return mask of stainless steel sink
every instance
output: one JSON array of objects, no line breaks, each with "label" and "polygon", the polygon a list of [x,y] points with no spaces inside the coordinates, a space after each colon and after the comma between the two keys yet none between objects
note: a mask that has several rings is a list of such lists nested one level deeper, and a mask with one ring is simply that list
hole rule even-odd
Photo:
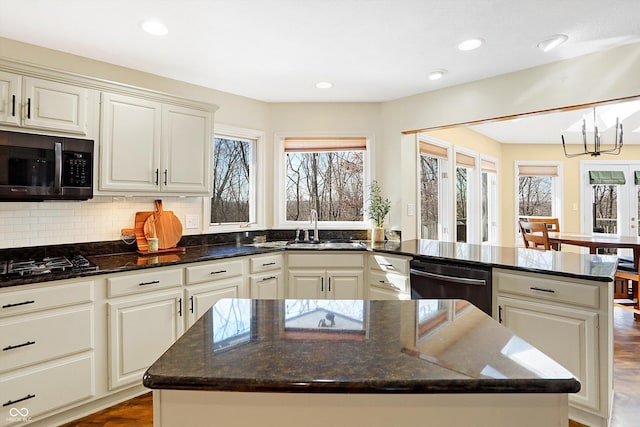
[{"label": "stainless steel sink", "polygon": [[286,246],[287,248],[296,249],[361,249],[367,248],[365,242],[333,242],[329,241],[323,242],[288,242]]}]

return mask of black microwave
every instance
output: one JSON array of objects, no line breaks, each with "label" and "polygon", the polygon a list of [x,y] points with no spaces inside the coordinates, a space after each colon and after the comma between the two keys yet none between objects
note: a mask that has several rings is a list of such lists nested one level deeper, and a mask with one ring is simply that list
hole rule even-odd
[{"label": "black microwave", "polygon": [[93,198],[93,165],[94,141],[90,140],[4,131],[0,131],[0,201],[83,200]]}]

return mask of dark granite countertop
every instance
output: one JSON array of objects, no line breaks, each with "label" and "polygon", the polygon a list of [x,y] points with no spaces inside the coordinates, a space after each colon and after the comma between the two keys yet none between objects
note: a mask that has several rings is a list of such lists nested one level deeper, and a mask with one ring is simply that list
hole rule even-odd
[{"label": "dark granite countertop", "polygon": [[581,385],[572,374],[475,307],[463,300],[367,301],[357,300],[267,300],[226,299],[220,301],[209,310],[164,354],[145,373],[143,382],[146,387],[154,389],[213,390],[256,392],[404,393],[571,393],[579,391]]},{"label": "dark granite countertop", "polygon": [[[617,258],[613,256],[605,256],[581,254],[570,252],[543,251],[512,247],[506,247],[415,239],[401,242],[391,242],[379,243],[363,242],[363,247],[343,248],[337,250],[344,251],[369,251],[429,259],[454,260],[461,263],[480,264],[503,268],[577,278],[608,282],[612,281],[617,267]],[[264,244],[222,244],[189,246],[184,253],[151,255],[140,255],[135,252],[128,252],[113,254],[89,255],[88,259],[99,267],[97,271],[56,273],[55,275],[42,275],[22,278],[0,279],[0,288],[25,284],[136,270],[157,267],[213,260],[281,251],[310,250],[324,251],[336,249],[326,248],[310,249],[285,247],[285,241],[277,241]]]}]

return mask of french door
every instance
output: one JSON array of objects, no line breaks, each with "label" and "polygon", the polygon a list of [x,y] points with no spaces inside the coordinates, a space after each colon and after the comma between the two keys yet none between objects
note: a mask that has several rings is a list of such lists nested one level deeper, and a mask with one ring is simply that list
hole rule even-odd
[{"label": "french door", "polygon": [[[639,236],[640,192],[640,162],[617,162],[583,161],[581,165],[582,191],[582,229],[584,233],[590,234],[594,233],[609,234],[624,236]],[[620,255],[629,255],[624,251],[620,250]]]}]

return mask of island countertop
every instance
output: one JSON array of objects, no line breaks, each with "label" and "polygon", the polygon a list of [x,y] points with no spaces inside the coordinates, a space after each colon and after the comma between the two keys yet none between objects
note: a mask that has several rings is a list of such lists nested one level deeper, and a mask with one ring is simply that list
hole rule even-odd
[{"label": "island countertop", "polygon": [[462,300],[365,301],[359,300],[269,300],[225,299],[218,302],[148,369],[144,376],[144,386],[153,389],[257,392],[371,393],[573,393],[579,391],[580,383],[571,373],[472,305]]}]

